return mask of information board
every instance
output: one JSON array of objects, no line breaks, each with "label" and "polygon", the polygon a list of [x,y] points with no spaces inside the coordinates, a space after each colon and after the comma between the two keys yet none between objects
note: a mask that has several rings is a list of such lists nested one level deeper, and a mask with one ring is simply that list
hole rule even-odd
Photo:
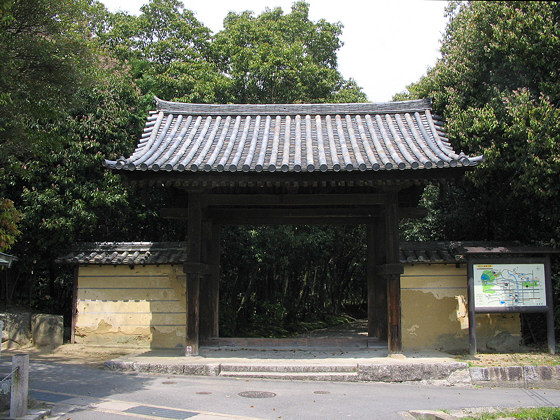
[{"label": "information board", "polygon": [[545,263],[502,263],[498,264],[488,263],[473,263],[474,294],[475,308],[502,308],[506,310],[512,308],[547,307],[545,273]]}]

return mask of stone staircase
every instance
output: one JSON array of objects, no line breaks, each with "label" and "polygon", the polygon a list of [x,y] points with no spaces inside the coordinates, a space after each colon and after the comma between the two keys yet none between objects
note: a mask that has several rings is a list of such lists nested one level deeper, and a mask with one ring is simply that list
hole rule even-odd
[{"label": "stone staircase", "polygon": [[357,364],[347,365],[302,365],[295,364],[277,365],[265,364],[261,365],[257,364],[222,364],[219,375],[225,377],[265,379],[301,380],[320,381],[342,381],[351,382],[358,381],[358,368]]}]

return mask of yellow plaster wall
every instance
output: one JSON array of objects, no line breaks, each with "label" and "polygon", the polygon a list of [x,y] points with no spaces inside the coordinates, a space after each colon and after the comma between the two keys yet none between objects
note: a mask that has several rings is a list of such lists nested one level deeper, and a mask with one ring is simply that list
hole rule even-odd
[{"label": "yellow plaster wall", "polygon": [[185,345],[186,321],[185,277],[181,267],[168,265],[156,266],[136,266],[132,269],[127,266],[84,266],[79,268],[75,338],[76,343],[104,345],[117,345],[148,346],[154,348],[171,348]]},{"label": "yellow plaster wall", "polygon": [[[403,349],[408,350],[433,349],[448,351],[468,351],[467,269],[466,265],[454,266],[456,265],[423,264],[421,265],[406,265],[401,280],[402,320]],[[477,346],[481,350],[506,344],[499,344],[505,339],[508,345],[519,345],[521,334],[519,314],[476,314],[477,330]]]},{"label": "yellow plaster wall", "polygon": [[[130,345],[157,348],[183,347],[185,343],[186,321],[185,277],[181,267],[168,265],[151,266],[125,266],[84,266],[79,269],[75,339],[77,343],[104,345]],[[401,278],[403,349],[408,350],[434,349],[450,351],[468,351],[468,330],[466,265],[405,265],[405,271]],[[476,316],[478,349],[483,350],[499,334],[509,336],[511,342],[520,342],[520,319],[518,314],[480,314]]]}]

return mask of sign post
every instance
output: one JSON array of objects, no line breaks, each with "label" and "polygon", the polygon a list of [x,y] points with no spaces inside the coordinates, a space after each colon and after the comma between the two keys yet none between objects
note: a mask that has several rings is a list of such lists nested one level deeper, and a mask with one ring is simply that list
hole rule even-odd
[{"label": "sign post", "polygon": [[477,354],[475,313],[521,313],[544,312],[547,316],[547,333],[548,347],[551,354],[555,354],[554,315],[552,298],[550,256],[545,258],[469,258],[468,265],[469,321],[469,350],[472,355]]}]

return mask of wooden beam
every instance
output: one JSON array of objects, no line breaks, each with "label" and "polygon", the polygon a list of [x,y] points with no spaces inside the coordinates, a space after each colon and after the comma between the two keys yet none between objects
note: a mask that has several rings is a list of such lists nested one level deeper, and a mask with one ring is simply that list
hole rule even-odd
[{"label": "wooden beam", "polygon": [[[374,280],[373,295],[374,293],[373,325],[374,335],[381,341],[387,340],[387,305],[387,282],[386,277],[377,273],[374,266],[373,270]],[[384,219],[377,219],[374,225],[373,251],[374,257],[374,264],[377,266],[384,264],[386,260],[385,227]]]},{"label": "wooden beam", "polygon": [[196,194],[189,194],[188,201],[188,214],[187,261],[184,268],[186,275],[187,307],[187,319],[185,356],[198,355],[199,351],[199,311],[200,289],[200,270],[196,267],[202,267],[201,255],[202,241],[202,213],[200,196]]},{"label": "wooden beam", "polygon": [[204,204],[208,206],[303,206],[321,206],[344,205],[379,205],[384,203],[384,198],[382,194],[366,193],[368,194],[207,194],[203,196]]},{"label": "wooden beam", "polygon": [[377,337],[376,324],[377,321],[376,316],[376,309],[375,300],[376,296],[375,291],[375,283],[376,279],[375,272],[375,252],[374,248],[375,242],[375,229],[373,224],[367,224],[367,261],[366,266],[367,288],[367,292],[368,300],[367,304],[368,312],[368,337]]},{"label": "wooden beam", "polygon": [[[72,308],[71,331],[70,341],[73,345],[75,342],[75,333],[77,317],[77,307],[78,293],[79,271],[79,267],[78,265],[74,267],[73,280]],[[7,300],[7,295],[6,298]]]},{"label": "wooden beam", "polygon": [[230,216],[226,218],[214,218],[215,221],[225,225],[350,225],[367,224],[371,223],[376,217],[323,217],[319,218],[315,217],[295,217],[287,218],[281,217],[277,218],[261,217],[248,218],[242,216],[236,217]]},{"label": "wooden beam", "polygon": [[210,309],[211,291],[209,285],[210,271],[208,263],[210,250],[212,224],[211,220],[202,220],[202,235],[201,260],[206,264],[206,269],[200,283],[200,287],[199,328],[199,339],[203,341],[211,336],[211,325],[210,320],[211,316]]},{"label": "wooden beam", "polygon": [[201,282],[200,289],[200,340],[203,341],[207,339],[219,336],[219,284],[220,262],[220,226],[208,220],[203,222],[203,238],[202,258],[206,263],[208,268]]},{"label": "wooden beam", "polygon": [[214,223],[212,226],[209,254],[209,258],[210,274],[209,278],[210,300],[211,325],[210,336],[213,337],[219,337],[219,291],[220,269],[221,243],[220,244],[221,226]]},{"label": "wooden beam", "polygon": [[[277,208],[252,208],[248,209],[244,208],[210,208],[208,214],[212,219],[222,224],[301,224],[301,220],[308,221],[312,224],[348,223],[352,224],[370,221],[378,215],[379,210],[373,207],[351,208],[307,208],[287,208],[283,209]],[[295,219],[298,223],[293,223]]]},{"label": "wooden beam", "polygon": [[[393,273],[385,275],[387,279],[388,340],[389,350],[390,353],[397,353],[402,352],[401,304],[400,274]],[[400,264],[399,257],[399,241],[398,218],[398,191],[391,191],[386,193],[387,197],[386,205],[384,215],[386,252],[386,265],[392,267]]]},{"label": "wooden beam", "polygon": [[186,285],[187,297],[187,324],[186,339],[185,356],[195,356],[199,354],[199,309],[200,287],[200,277],[198,273],[187,273]]},{"label": "wooden beam", "polygon": [[[307,207],[307,213],[302,213],[301,216],[306,215],[318,216],[323,215],[330,216],[346,214],[350,216],[372,214],[372,207],[366,207],[362,208],[356,207],[322,208],[312,207]],[[209,210],[211,217],[217,220],[226,220],[231,217],[238,220],[241,218],[233,215],[244,214],[252,214],[253,216],[262,216],[262,210],[258,209],[237,209],[213,208]],[[426,208],[402,207],[399,210],[399,219],[408,218],[424,218],[427,214]],[[187,219],[188,211],[186,208],[165,208],[160,210],[160,216],[167,219]],[[279,210],[277,213],[281,215],[285,213],[285,210]],[[267,208],[266,211],[273,211],[274,209]],[[235,223],[235,221],[228,221],[228,223]]]}]

